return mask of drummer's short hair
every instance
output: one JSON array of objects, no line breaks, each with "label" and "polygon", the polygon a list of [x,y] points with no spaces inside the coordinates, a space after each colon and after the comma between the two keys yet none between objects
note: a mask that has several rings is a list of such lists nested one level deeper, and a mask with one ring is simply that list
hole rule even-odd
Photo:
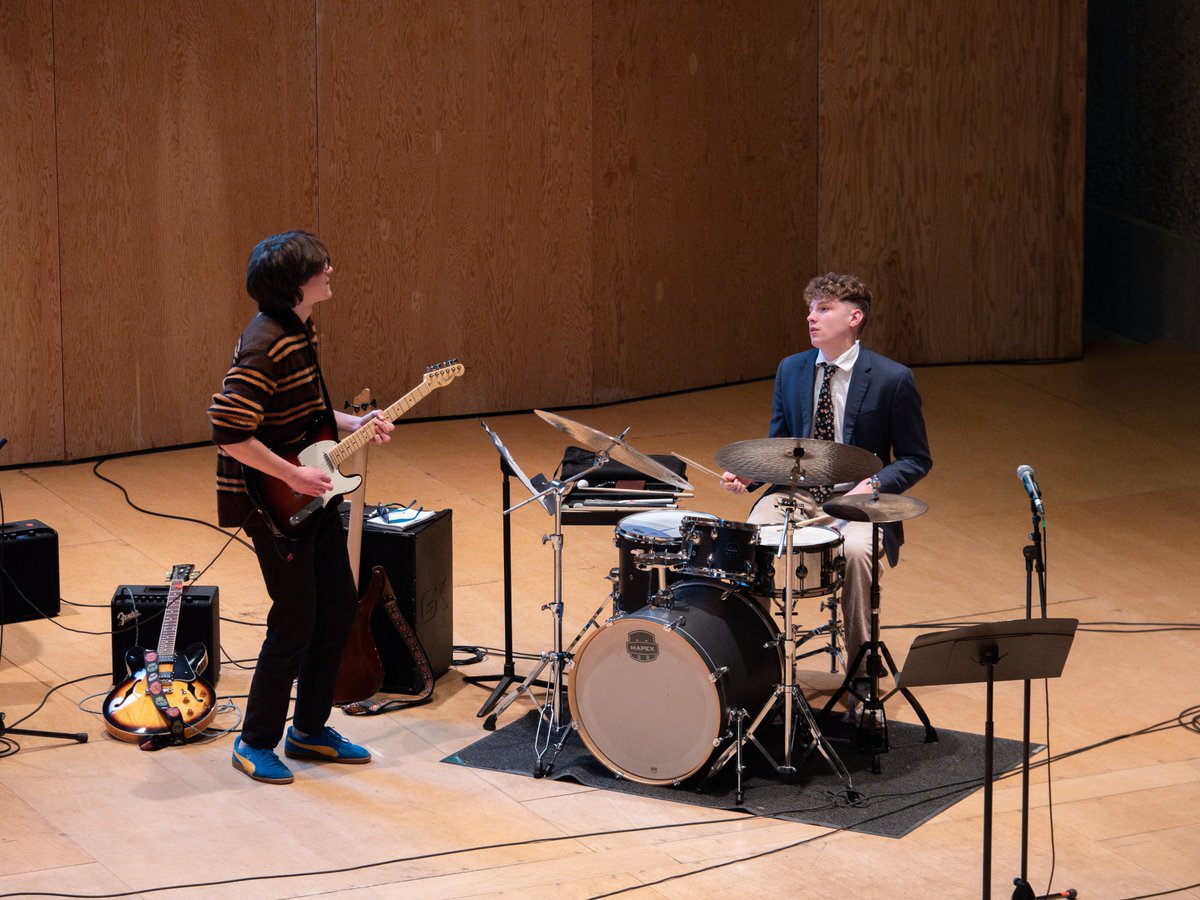
[{"label": "drummer's short hair", "polygon": [[854,305],[863,312],[863,318],[859,330],[859,334],[865,331],[873,297],[870,291],[856,275],[830,272],[811,279],[804,290],[804,298],[806,305],[811,306],[813,302],[824,298],[837,300]]}]

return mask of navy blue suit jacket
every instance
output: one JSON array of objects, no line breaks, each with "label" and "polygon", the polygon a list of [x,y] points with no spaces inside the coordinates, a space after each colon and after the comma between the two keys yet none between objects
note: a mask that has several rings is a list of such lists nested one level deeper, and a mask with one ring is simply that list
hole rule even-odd
[{"label": "navy blue suit jacket", "polygon": [[[877,455],[884,464],[878,476],[882,493],[902,493],[927,474],[932,465],[921,401],[911,369],[861,346],[851,375],[842,429],[844,443],[866,449]],[[775,382],[773,412],[769,433],[771,437],[811,437],[817,349],[785,357],[779,366]],[[895,566],[903,539],[902,524],[894,523],[883,527],[884,546],[889,562]]]}]

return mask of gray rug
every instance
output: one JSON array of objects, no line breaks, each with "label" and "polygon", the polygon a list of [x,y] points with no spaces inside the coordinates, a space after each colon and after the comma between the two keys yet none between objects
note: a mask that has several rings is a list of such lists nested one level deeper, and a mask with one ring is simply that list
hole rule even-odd
[{"label": "gray rug", "polygon": [[[546,776],[592,787],[723,810],[734,810],[809,824],[899,838],[983,786],[985,743],[983,735],[938,729],[938,741],[926,744],[924,727],[895,722],[889,723],[889,751],[881,755],[881,773],[871,773],[873,755],[860,751],[854,729],[839,720],[824,725],[822,730],[850,774],[860,798],[855,804],[847,801],[842,783],[819,753],[810,753],[787,780],[777,774],[757,749],[749,745],[744,749],[743,806],[736,804],[736,773],[731,762],[698,791],[699,775],[678,787],[646,785],[620,778],[597,761],[574,732],[570,732]],[[536,764],[535,737],[538,713],[532,712],[446,758],[443,762],[534,777]],[[994,772],[999,774],[1021,766],[1022,742],[997,738],[994,745]],[[758,737],[773,756],[781,756],[780,731],[761,728]],[[804,748],[792,758],[799,760]]]}]

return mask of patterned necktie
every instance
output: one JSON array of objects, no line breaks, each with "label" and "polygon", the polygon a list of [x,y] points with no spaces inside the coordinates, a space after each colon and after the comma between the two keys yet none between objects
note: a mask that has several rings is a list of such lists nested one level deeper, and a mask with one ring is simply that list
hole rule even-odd
[{"label": "patterned necktie", "polygon": [[[827,362],[822,364],[824,368],[823,378],[819,392],[816,410],[813,437],[818,440],[835,441],[834,407],[832,398],[831,381],[836,368],[834,364]],[[818,484],[809,489],[816,503],[821,504],[832,494],[832,488]]]}]

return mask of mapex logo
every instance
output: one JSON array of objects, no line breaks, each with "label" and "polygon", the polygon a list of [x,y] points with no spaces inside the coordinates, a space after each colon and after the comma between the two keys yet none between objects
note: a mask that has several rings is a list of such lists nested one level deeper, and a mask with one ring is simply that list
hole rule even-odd
[{"label": "mapex logo", "polygon": [[626,645],[627,653],[634,661],[649,662],[656,660],[659,654],[659,648],[654,636],[651,632],[638,630],[629,632]]}]

